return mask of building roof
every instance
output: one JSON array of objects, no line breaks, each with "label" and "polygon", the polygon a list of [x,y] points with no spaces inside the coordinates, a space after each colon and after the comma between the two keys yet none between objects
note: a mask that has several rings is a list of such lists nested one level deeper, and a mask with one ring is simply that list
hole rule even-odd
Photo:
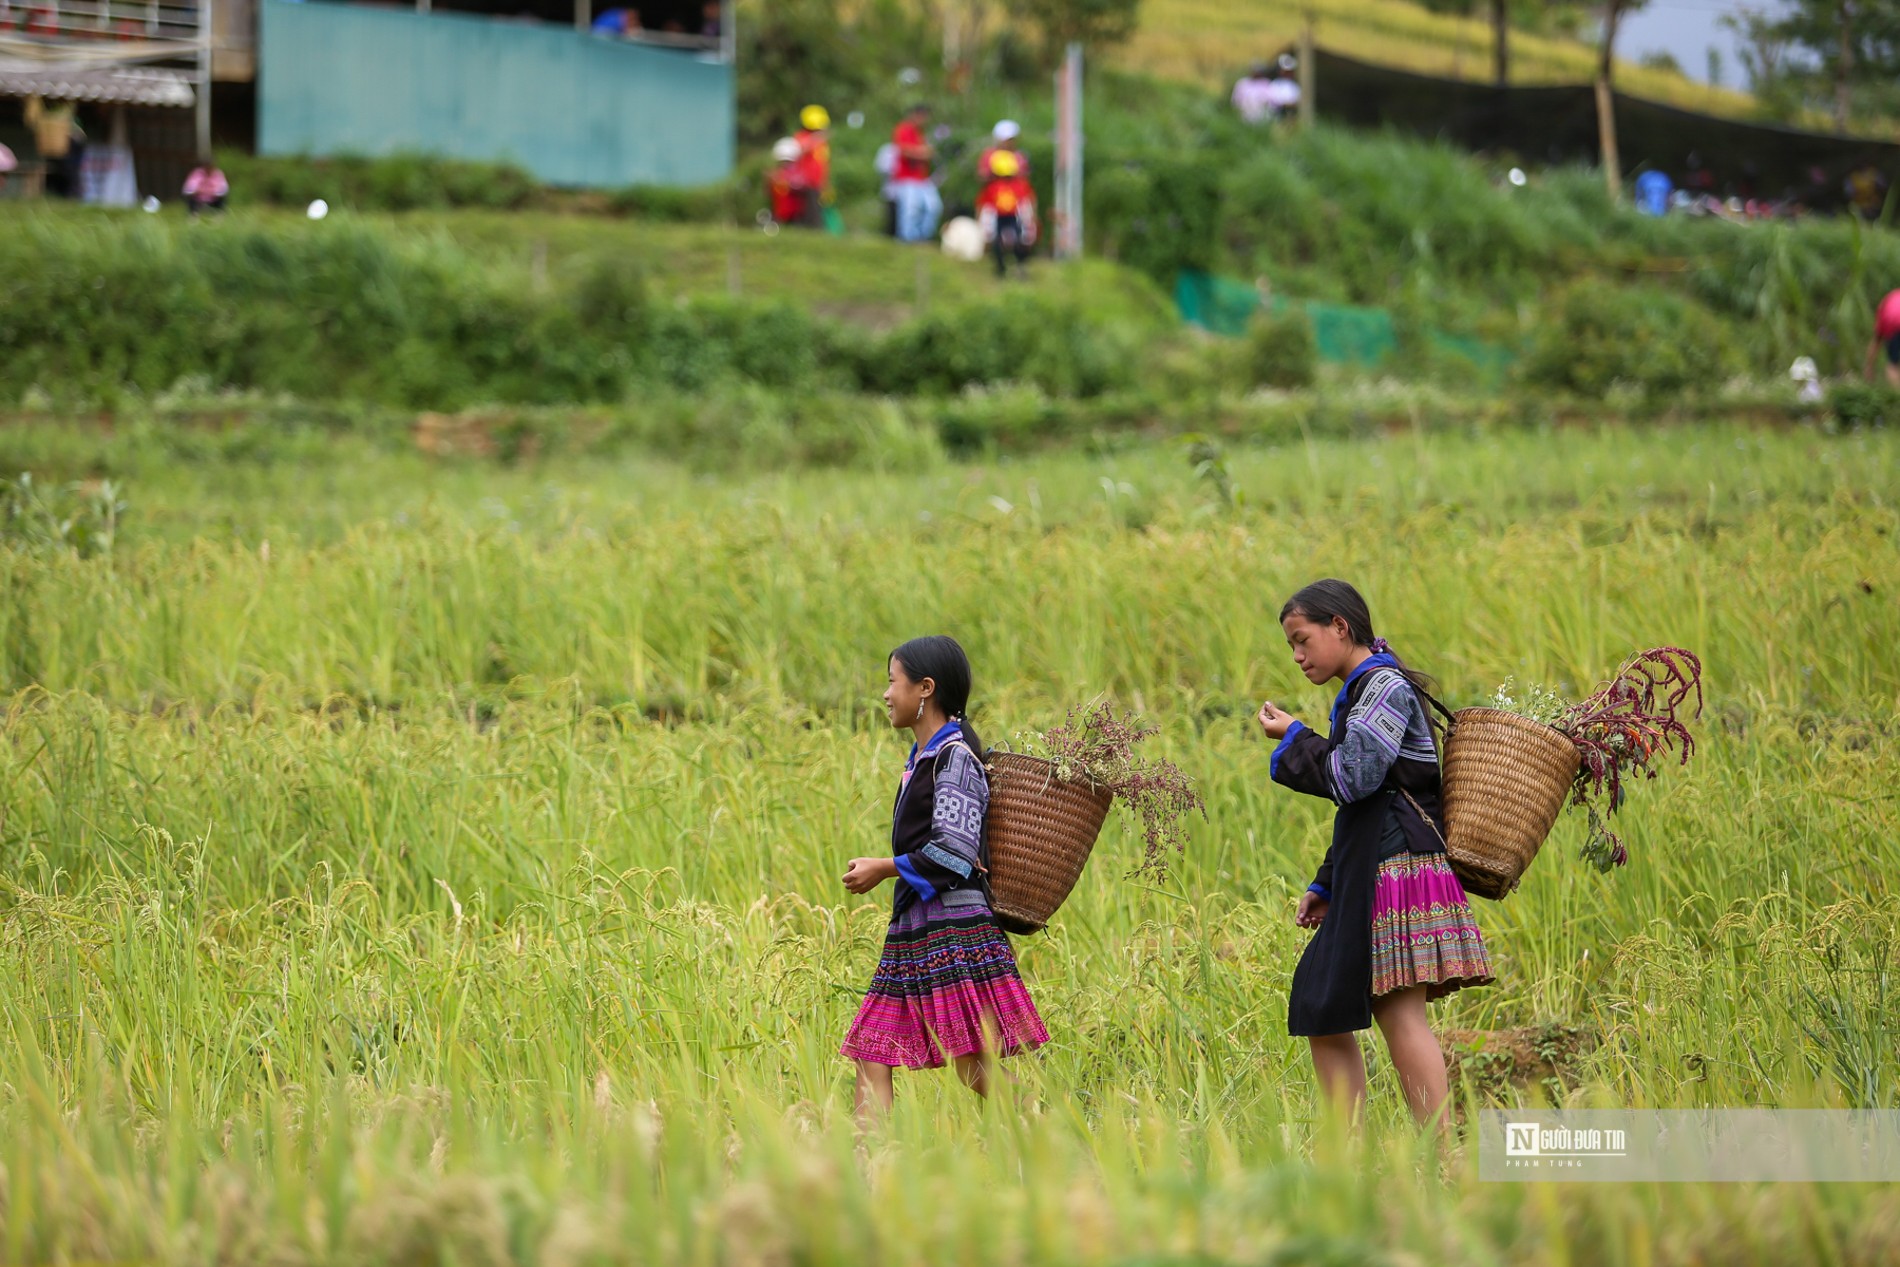
[{"label": "building roof", "polygon": [[133,105],[189,108],[195,104],[196,96],[189,73],[177,70],[153,67],[48,65],[0,57],[0,96],[23,97],[36,95],[50,99]]}]

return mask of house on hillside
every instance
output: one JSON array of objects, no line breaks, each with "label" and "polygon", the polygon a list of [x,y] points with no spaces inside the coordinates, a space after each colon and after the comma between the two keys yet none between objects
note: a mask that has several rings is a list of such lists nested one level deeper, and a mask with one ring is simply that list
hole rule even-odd
[{"label": "house on hillside", "polygon": [[735,116],[731,6],[716,0],[599,0],[616,6],[595,14],[592,0],[416,0],[410,5],[313,0],[0,0],[0,138],[21,160],[6,193],[62,192],[72,183],[120,202],[129,188],[173,198],[196,156],[214,144],[278,155],[423,153],[463,159],[513,161],[548,183],[573,186],[694,185],[722,179],[733,163]]}]

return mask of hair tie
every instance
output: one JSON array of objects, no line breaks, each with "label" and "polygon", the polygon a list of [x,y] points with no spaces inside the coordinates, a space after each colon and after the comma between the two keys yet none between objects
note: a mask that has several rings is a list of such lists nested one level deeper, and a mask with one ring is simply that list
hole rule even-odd
[{"label": "hair tie", "polygon": [[1370,645],[1371,652],[1375,654],[1391,654],[1391,648],[1388,642],[1382,637],[1375,637]]}]

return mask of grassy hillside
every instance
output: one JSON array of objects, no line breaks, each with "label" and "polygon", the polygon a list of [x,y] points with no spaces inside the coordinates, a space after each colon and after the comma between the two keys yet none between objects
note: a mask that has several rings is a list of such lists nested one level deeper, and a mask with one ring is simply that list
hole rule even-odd
[{"label": "grassy hillside", "polygon": [[[1490,81],[1492,65],[1492,33],[1488,22],[1433,13],[1405,0],[1144,0],[1140,29],[1132,42],[1114,55],[1115,63],[1128,69],[1214,88],[1227,86],[1248,62],[1296,41],[1308,12],[1314,15],[1317,42],[1345,55],[1428,74]],[[1630,93],[1685,108],[1740,118],[1755,113],[1749,94],[1698,84],[1682,75],[1620,61],[1616,73],[1619,86]],[[1509,43],[1513,83],[1579,83],[1594,76],[1596,50],[1577,42],[1513,32]]]}]

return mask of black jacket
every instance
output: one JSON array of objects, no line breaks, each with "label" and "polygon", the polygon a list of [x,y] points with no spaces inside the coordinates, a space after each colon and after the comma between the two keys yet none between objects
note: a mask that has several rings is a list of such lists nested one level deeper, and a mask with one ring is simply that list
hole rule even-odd
[{"label": "black jacket", "polygon": [[[1295,1036],[1327,1035],[1365,1029],[1371,1025],[1371,921],[1378,864],[1382,856],[1403,847],[1417,853],[1444,853],[1440,781],[1437,761],[1396,757],[1375,791],[1354,801],[1338,802],[1338,782],[1328,760],[1346,739],[1354,709],[1376,677],[1369,671],[1349,680],[1335,707],[1333,733],[1326,738],[1302,727],[1275,755],[1271,777],[1280,784],[1339,803],[1331,842],[1314,880],[1331,890],[1329,908],[1295,968],[1288,999],[1288,1031]],[[1404,795],[1406,791],[1431,818],[1429,823]]]}]

